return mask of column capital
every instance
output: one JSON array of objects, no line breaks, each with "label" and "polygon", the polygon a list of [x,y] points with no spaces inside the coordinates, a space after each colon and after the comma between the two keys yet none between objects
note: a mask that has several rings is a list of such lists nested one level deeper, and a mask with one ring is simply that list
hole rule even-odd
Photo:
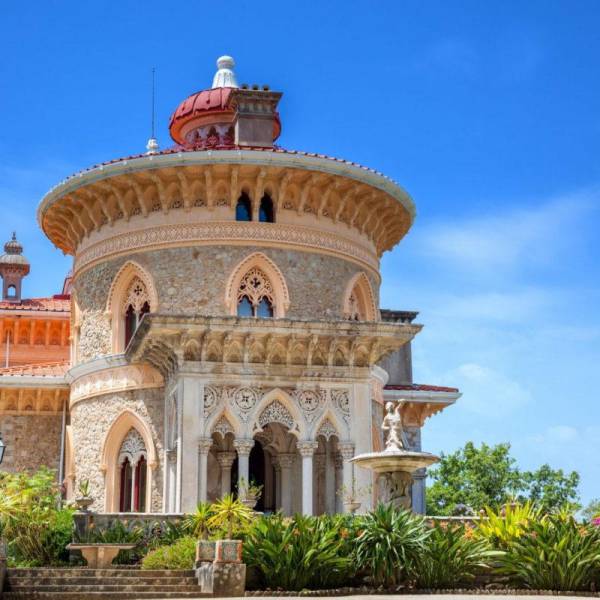
[{"label": "column capital", "polygon": [[347,441],[338,443],[338,449],[340,453],[345,460],[350,460],[354,455],[354,443]]},{"label": "column capital", "polygon": [[236,452],[225,452],[217,452],[217,458],[218,462],[221,467],[226,469],[231,467],[236,457]]},{"label": "column capital", "polygon": [[296,443],[296,445],[302,457],[312,457],[318,447],[318,443],[315,441],[304,441]]},{"label": "column capital", "polygon": [[208,454],[213,444],[213,442],[212,438],[199,438],[198,443],[198,450],[200,454]]},{"label": "column capital", "polygon": [[295,454],[289,453],[278,454],[278,462],[281,468],[290,468],[294,463],[296,458]]},{"label": "column capital", "polygon": [[255,441],[252,439],[239,438],[234,440],[233,445],[237,451],[238,455],[249,455],[251,451],[255,444]]}]

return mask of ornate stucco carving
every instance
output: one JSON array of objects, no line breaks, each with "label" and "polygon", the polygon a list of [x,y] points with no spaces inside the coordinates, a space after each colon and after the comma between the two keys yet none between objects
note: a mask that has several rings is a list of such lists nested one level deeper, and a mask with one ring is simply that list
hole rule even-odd
[{"label": "ornate stucco carving", "polygon": [[335,427],[329,419],[325,419],[318,429],[317,433],[317,437],[322,436],[327,440],[334,436],[339,437],[339,433]]},{"label": "ornate stucco carving", "polygon": [[305,250],[328,252],[359,263],[362,266],[377,272],[379,264],[377,256],[371,249],[352,239],[330,232],[322,232],[307,227],[277,223],[273,224],[266,230],[262,223],[246,222],[200,222],[166,225],[157,225],[156,227],[130,231],[98,242],[83,249],[76,256],[74,267],[75,276],[99,260],[141,249],[148,250],[164,246],[198,244],[235,243],[249,243],[264,242],[269,245],[285,247],[298,247]]},{"label": "ornate stucco carving", "polygon": [[150,366],[141,364],[118,367],[113,369],[107,369],[83,376],[72,383],[70,401],[71,406],[84,399],[109,393],[120,392],[137,389],[144,389],[162,387],[164,383],[162,376],[157,370]]},{"label": "ornate stucco carving", "polygon": [[204,417],[208,416],[212,413],[219,403],[221,398],[221,388],[214,386],[205,386],[204,391],[204,402],[203,407]]},{"label": "ornate stucco carving", "polygon": [[321,389],[316,390],[308,389],[297,390],[297,389],[292,392],[293,397],[301,409],[307,421],[310,423],[314,421],[316,417],[322,410],[326,402],[327,392]]},{"label": "ornate stucco carving", "polygon": [[135,428],[131,428],[124,439],[119,452],[119,464],[126,458],[134,465],[136,464],[143,455],[146,459],[146,447],[143,439],[139,432]]},{"label": "ornate stucco carving", "polygon": [[263,428],[270,423],[279,423],[291,430],[295,428],[294,418],[283,404],[277,400],[275,400],[268,405],[261,413],[258,419],[259,425]]}]

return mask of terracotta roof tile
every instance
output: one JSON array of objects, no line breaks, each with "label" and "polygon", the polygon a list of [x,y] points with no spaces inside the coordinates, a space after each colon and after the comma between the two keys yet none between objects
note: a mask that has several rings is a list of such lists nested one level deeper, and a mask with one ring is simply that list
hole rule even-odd
[{"label": "terracotta roof tile", "polygon": [[53,295],[55,296],[44,298],[40,298],[24,299],[19,302],[0,301],[0,310],[12,310],[35,311],[62,312],[70,312],[70,295]]},{"label": "terracotta roof tile", "polygon": [[458,388],[439,386],[424,384],[417,384],[413,383],[411,384],[389,385],[385,386],[384,390],[394,390],[417,391],[444,392],[455,393],[459,392]]},{"label": "terracotta roof tile", "polygon": [[38,377],[42,376],[51,377],[62,377],[70,367],[70,361],[66,360],[67,361],[51,362],[16,366],[0,369],[0,377],[7,376],[34,376]]}]

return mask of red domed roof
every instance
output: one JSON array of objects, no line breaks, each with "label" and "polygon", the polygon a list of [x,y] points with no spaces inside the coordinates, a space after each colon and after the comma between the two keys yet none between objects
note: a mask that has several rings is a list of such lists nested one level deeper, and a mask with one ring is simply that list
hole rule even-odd
[{"label": "red domed roof", "polygon": [[216,116],[222,114],[225,122],[233,120],[234,110],[229,104],[231,93],[234,88],[213,88],[215,89],[204,90],[191,95],[182,102],[174,112],[170,119],[169,128],[171,136],[177,143],[185,144],[185,140],[181,135],[181,131],[184,125],[197,118],[206,115]]},{"label": "red domed roof", "polygon": [[[221,87],[201,91],[191,95],[178,106],[170,118],[169,129],[172,139],[177,143],[183,146],[188,145],[184,135],[190,130],[185,126],[197,121],[198,125],[234,123],[236,111],[231,101],[233,95],[239,88]],[[277,139],[281,132],[281,124],[278,112],[275,111],[273,125],[273,142]]]}]

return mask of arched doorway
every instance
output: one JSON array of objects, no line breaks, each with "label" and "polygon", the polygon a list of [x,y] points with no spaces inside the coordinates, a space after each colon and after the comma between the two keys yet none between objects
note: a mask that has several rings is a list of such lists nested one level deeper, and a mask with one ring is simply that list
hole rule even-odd
[{"label": "arched doorway", "polygon": [[265,512],[265,453],[261,443],[257,440],[255,440],[255,444],[250,453],[249,458],[249,478],[251,484],[262,486],[262,492],[255,508],[256,511]]}]

